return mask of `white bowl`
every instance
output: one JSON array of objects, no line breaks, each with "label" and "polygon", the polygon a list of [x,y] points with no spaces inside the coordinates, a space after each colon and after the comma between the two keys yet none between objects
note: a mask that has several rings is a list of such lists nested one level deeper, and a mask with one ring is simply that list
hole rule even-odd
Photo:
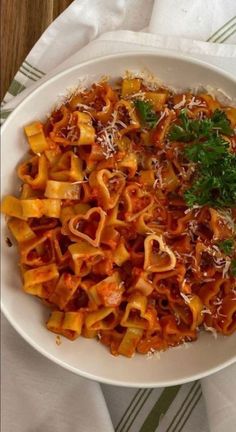
[{"label": "white bowl", "polygon": [[[23,293],[17,264],[18,258],[16,247],[8,248],[4,241],[7,231],[3,216],[2,231],[3,244],[2,249],[2,310],[9,321],[22,337],[41,353],[56,363],[73,372],[88,378],[107,383],[119,385],[138,387],[154,387],[174,385],[194,380],[206,376],[231,364],[236,360],[236,334],[228,337],[218,336],[217,340],[209,333],[201,333],[197,341],[184,346],[173,348],[149,359],[142,355],[137,355],[131,359],[121,357],[113,357],[105,347],[94,340],[90,339],[80,338],[75,342],[71,342],[63,338],[62,344],[58,346],[55,342],[55,335],[45,328],[45,322],[49,311],[37,299]],[[46,115],[54,105],[59,95],[66,93],[66,89],[77,84],[80,77],[85,76],[88,84],[105,74],[114,77],[118,77],[128,70],[137,71],[148,70],[169,85],[181,88],[192,87],[201,84],[219,88],[231,96],[236,97],[236,80],[226,73],[214,67],[196,60],[183,57],[178,57],[168,54],[130,54],[126,53],[97,59],[71,68],[45,82],[28,96],[14,111],[7,120],[2,129],[2,168],[1,172],[2,186],[2,194],[17,193],[18,185],[15,168],[26,152],[27,147],[23,132],[23,126],[37,119],[44,119]]]}]

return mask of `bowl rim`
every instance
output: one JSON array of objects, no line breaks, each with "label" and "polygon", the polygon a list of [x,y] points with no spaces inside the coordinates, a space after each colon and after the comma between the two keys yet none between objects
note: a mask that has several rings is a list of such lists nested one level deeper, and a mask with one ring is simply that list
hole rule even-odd
[{"label": "bowl rim", "polygon": [[[169,58],[177,61],[182,60],[188,63],[193,64],[197,66],[201,66],[211,71],[219,74],[227,79],[232,81],[236,84],[236,76],[227,71],[222,69],[219,67],[193,57],[182,54],[176,54],[167,50],[163,49],[157,49],[155,52],[151,51],[130,51],[107,55],[95,58],[70,67],[66,69],[51,76],[40,84],[40,79],[37,83],[39,83],[39,85],[18,104],[13,110],[5,121],[1,127],[1,133],[3,134],[6,128],[14,115],[16,115],[23,105],[36,95],[44,87],[52,83],[58,79],[74,71],[83,67],[109,60],[120,58],[131,57],[154,57],[152,58],[162,57]],[[21,94],[20,92],[16,97]]]},{"label": "bowl rim", "polygon": [[[164,49],[158,49],[154,51],[130,51],[107,55],[95,58],[70,67],[50,77],[40,84],[15,107],[3,124],[1,128],[1,135],[3,135],[11,122],[21,109],[45,87],[49,86],[55,81],[75,71],[87,66],[114,59],[137,58],[157,58],[162,57],[178,61],[181,60],[192,65],[201,66],[210,71],[215,72],[236,84],[236,78],[230,73],[216,66],[190,56],[174,53]],[[101,383],[125,387],[140,388],[155,388],[166,387],[183,384],[203,378],[215,373],[236,362],[236,355],[214,367],[184,378],[174,379],[170,381],[148,383],[138,382],[129,382],[108,378],[104,378],[91,373],[86,372],[68,364],[51,354],[30,337],[19,325],[12,315],[9,313],[7,308],[4,304],[3,298],[1,296],[1,309],[4,315],[12,326],[21,337],[38,352],[56,364],[73,373],[88,379],[94,380]],[[2,273],[1,276],[1,282],[4,283]],[[1,145],[1,153],[4,151]],[[1,224],[3,223],[1,217]]]}]

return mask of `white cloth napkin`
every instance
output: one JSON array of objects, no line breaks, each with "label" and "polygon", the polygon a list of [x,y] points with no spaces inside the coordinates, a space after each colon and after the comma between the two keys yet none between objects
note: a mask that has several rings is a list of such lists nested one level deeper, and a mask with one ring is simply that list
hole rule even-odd
[{"label": "white cloth napkin", "polygon": [[[107,405],[106,405],[99,385],[71,374],[48,361],[26,344],[3,319],[3,426],[4,432],[65,432],[73,430],[77,432],[112,431],[111,417],[116,432],[182,432],[210,432],[235,432],[236,414],[234,401],[236,392],[236,365],[201,381],[205,404],[202,399],[199,382],[184,385],[176,389],[135,390],[118,388],[111,386],[102,386]],[[54,21],[34,47],[16,75],[3,101],[2,121],[21,100],[44,80],[65,68],[102,55],[127,51],[154,51],[161,48],[184,53],[210,62],[236,74],[236,48],[234,44],[236,32],[236,0],[155,0],[151,0],[75,0],[65,12]],[[169,403],[168,409],[164,410],[161,404],[163,399]],[[209,424],[206,419],[205,405],[207,409]]]},{"label": "white cloth napkin", "polygon": [[220,43],[224,42],[233,43],[236,41],[236,5],[234,0],[173,0],[157,0],[154,5],[152,16],[150,22],[150,32],[168,36],[178,36],[192,40],[217,42]]},{"label": "white cloth napkin", "polygon": [[201,382],[203,394],[206,404],[210,427],[210,431],[215,432],[235,432],[236,428],[236,363],[226,369],[206,378],[202,379]]}]

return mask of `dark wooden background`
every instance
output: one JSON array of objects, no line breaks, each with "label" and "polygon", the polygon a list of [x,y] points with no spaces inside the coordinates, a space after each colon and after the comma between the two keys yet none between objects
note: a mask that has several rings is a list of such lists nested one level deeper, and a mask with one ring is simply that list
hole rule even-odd
[{"label": "dark wooden background", "polygon": [[55,18],[67,8],[71,4],[73,0],[0,0],[1,4],[1,101],[10,84],[12,79],[19,68],[22,62],[43,32]]}]

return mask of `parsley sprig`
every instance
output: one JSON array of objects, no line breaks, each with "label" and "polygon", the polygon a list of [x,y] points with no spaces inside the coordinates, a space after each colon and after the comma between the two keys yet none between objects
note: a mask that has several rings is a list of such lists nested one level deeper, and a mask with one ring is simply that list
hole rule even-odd
[{"label": "parsley sprig", "polygon": [[225,113],[225,112],[218,109],[216,109],[213,114],[211,118],[211,120],[213,124],[213,129],[217,129],[221,133],[228,136],[233,136],[234,134],[233,128],[231,126],[230,122]]},{"label": "parsley sprig", "polygon": [[214,163],[218,162],[228,151],[228,143],[222,139],[222,137],[213,133],[206,140],[192,145],[186,146],[184,150],[184,153],[187,158],[193,162],[198,163],[202,165],[210,166]]},{"label": "parsley sprig", "polygon": [[153,108],[152,104],[148,101],[145,101],[138,99],[133,102],[137,111],[142,124],[142,126],[146,127],[150,129],[154,128],[157,122],[158,118],[157,114],[156,113]]},{"label": "parsley sprig", "polygon": [[186,202],[190,207],[196,204],[201,205],[208,205],[212,207],[232,207],[236,206],[236,154],[233,155],[226,150],[222,152],[221,157],[216,158],[211,164],[208,157],[205,162],[199,164],[199,170],[193,181],[192,186],[184,194]]},{"label": "parsley sprig", "polygon": [[188,142],[204,137],[208,137],[212,129],[212,124],[209,119],[197,120],[193,120],[188,118],[187,113],[185,109],[180,111],[179,119],[179,123],[172,125],[169,131],[168,138],[172,141],[177,141]]},{"label": "parsley sprig", "polygon": [[234,247],[234,240],[232,239],[226,239],[219,242],[218,241],[218,246],[221,251],[227,255],[231,255],[233,253]]},{"label": "parsley sprig", "polygon": [[236,251],[235,248],[235,242],[233,238],[229,238],[231,239],[226,239],[218,242],[218,246],[221,251],[226,255],[231,257],[230,272],[232,276],[236,277],[236,259],[232,258]]},{"label": "parsley sprig", "polygon": [[170,141],[178,141],[185,142],[184,156],[189,160],[197,164],[197,169],[191,187],[185,192],[184,197],[188,206],[199,205],[208,205],[212,207],[231,207],[236,206],[236,154],[229,152],[229,145],[222,135],[227,135],[232,136],[234,133],[229,121],[223,111],[216,110],[210,119],[189,119],[186,110],[181,110],[177,124],[172,125],[168,134]]},{"label": "parsley sprig", "polygon": [[198,139],[211,137],[212,133],[217,131],[224,135],[233,136],[234,132],[226,115],[224,112],[218,109],[214,112],[211,118],[201,119],[188,119],[186,108],[180,111],[179,119],[179,123],[172,125],[169,131],[169,139],[172,141],[176,141],[189,142]]},{"label": "parsley sprig", "polygon": [[235,278],[236,276],[236,259],[233,259],[231,262],[231,268],[230,266],[231,273]]}]

